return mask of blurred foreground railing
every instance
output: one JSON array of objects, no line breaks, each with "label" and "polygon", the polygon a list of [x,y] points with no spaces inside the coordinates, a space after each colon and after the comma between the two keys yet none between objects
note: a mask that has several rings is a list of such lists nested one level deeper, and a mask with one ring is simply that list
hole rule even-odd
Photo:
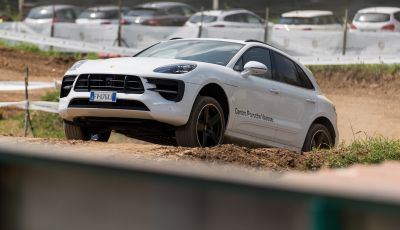
[{"label": "blurred foreground railing", "polygon": [[365,195],[360,197],[356,194],[337,191],[325,191],[314,188],[291,184],[273,176],[248,173],[244,174],[209,168],[180,166],[176,167],[157,164],[143,164],[109,163],[46,152],[20,151],[0,148],[0,229],[40,230],[45,229],[82,229],[86,230],[119,229],[220,229],[358,229],[397,229],[400,223],[400,199],[385,199],[384,194],[378,199],[369,199]]}]

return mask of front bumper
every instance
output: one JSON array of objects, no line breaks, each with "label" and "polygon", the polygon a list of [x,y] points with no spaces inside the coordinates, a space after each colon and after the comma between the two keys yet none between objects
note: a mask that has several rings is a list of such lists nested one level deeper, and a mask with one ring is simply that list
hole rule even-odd
[{"label": "front bumper", "polygon": [[76,118],[87,117],[103,117],[122,118],[145,119],[153,120],[168,124],[175,126],[181,126],[187,123],[190,115],[194,100],[199,90],[199,86],[195,84],[185,83],[185,91],[183,99],[179,102],[175,102],[164,99],[159,93],[147,90],[142,94],[133,94],[117,93],[117,99],[141,101],[151,111],[117,109],[93,108],[71,108],[69,105],[72,99],[81,98],[88,99],[90,92],[77,92],[72,90],[67,97],[61,98],[59,104],[59,112],[61,117],[66,120],[72,121]]}]

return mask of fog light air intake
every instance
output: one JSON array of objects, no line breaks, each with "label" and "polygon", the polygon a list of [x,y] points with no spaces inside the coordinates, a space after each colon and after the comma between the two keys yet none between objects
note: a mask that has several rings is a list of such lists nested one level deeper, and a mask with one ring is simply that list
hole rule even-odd
[{"label": "fog light air intake", "polygon": [[157,86],[154,88],[149,88],[148,90],[152,91],[157,92],[165,99],[171,101],[177,102],[181,101],[184,95],[185,87],[185,86],[184,82],[180,80],[170,79],[150,78],[146,78],[148,83]]},{"label": "fog light air intake", "polygon": [[67,97],[71,90],[74,82],[77,77],[77,75],[67,75],[63,78],[62,82],[60,94],[60,98]]}]

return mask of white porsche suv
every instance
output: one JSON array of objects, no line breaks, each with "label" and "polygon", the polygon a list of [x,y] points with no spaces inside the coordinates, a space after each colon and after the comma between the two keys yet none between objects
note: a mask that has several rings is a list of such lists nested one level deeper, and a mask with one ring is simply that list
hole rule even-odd
[{"label": "white porsche suv", "polygon": [[133,57],[116,58],[103,60],[80,61],[73,65],[64,76],[60,95],[59,112],[64,121],[65,134],[68,139],[107,141],[112,130],[137,138],[146,140],[159,137],[169,138],[180,146],[205,147],[221,144],[224,140],[245,142],[260,145],[286,148],[297,151],[309,151],[314,148],[329,148],[337,143],[338,135],[336,124],[337,117],[334,105],[323,95],[313,75],[307,68],[276,48],[254,40],[242,41],[218,39],[177,39],[158,43],[142,51]]}]

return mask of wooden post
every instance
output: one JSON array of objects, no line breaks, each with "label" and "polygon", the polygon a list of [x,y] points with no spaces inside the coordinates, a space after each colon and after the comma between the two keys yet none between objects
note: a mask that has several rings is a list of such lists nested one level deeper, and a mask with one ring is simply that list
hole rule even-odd
[{"label": "wooden post", "polygon": [[50,31],[50,37],[54,37],[55,29],[54,27],[56,26],[54,25],[56,20],[57,20],[56,15],[56,11],[54,3],[52,6],[52,19]]},{"label": "wooden post", "polygon": [[19,18],[22,22],[24,15],[24,0],[19,0],[18,3],[19,5],[18,6],[19,14]]},{"label": "wooden post", "polygon": [[342,55],[345,55],[346,53],[347,43],[347,39],[348,25],[347,27],[348,21],[348,9],[346,9],[345,12],[344,21],[344,25],[343,40]]},{"label": "wooden post", "polygon": [[201,9],[201,20],[199,24],[198,38],[201,38],[202,34],[203,25],[204,15],[204,6],[202,6]]},{"label": "wooden post", "polygon": [[213,10],[218,10],[219,8],[219,0],[213,0]]},{"label": "wooden post", "polygon": [[118,0],[119,12],[119,20],[118,24],[117,41],[117,46],[120,47],[121,47],[122,43],[121,39],[122,33],[122,27],[121,23],[122,19],[122,1],[120,0]]},{"label": "wooden post", "polygon": [[264,42],[267,43],[268,39],[268,35],[269,25],[268,27],[269,21],[269,9],[267,6],[266,10],[265,21],[265,29],[264,38]]},{"label": "wooden post", "polygon": [[28,133],[28,126],[30,126],[31,132],[34,137],[34,131],[31,120],[29,106],[29,96],[28,91],[29,73],[29,69],[27,65],[25,68],[25,95],[26,105],[25,114],[24,131],[24,137],[26,137]]}]

